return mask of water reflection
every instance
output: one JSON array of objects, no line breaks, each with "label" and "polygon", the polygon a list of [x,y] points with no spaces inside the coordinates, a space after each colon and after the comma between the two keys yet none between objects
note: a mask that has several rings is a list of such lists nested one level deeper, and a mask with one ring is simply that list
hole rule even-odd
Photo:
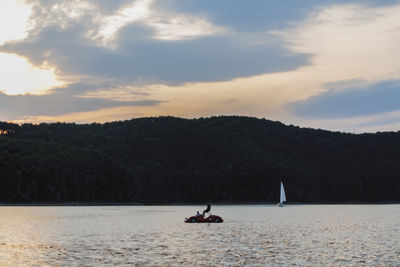
[{"label": "water reflection", "polygon": [[62,247],[59,247],[57,244],[49,242],[52,235],[54,221],[51,217],[55,215],[53,211],[49,212],[47,208],[38,208],[34,207],[30,208],[16,207],[2,207],[0,221],[0,263],[4,263],[4,266],[27,265],[36,264],[45,265],[49,255],[54,254],[55,251],[62,251]]},{"label": "water reflection", "polygon": [[395,265],[399,264],[400,250],[399,242],[400,212],[400,205],[354,205],[342,206],[338,205],[324,206],[313,205],[307,206],[296,205],[279,209],[274,206],[214,206],[213,210],[224,217],[225,222],[221,224],[185,224],[182,220],[200,208],[187,206],[143,207],[0,207],[0,266],[37,265],[72,265],[76,264],[97,266],[122,264],[149,265],[271,265],[279,264],[289,265]]}]

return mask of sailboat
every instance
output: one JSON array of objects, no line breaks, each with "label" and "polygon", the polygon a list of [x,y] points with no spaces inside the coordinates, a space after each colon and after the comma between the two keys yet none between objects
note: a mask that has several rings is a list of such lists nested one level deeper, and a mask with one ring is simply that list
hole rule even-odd
[{"label": "sailboat", "polygon": [[286,201],[286,197],[284,187],[282,182],[281,180],[280,196],[280,202],[278,203],[278,207],[282,207],[284,206],[283,203],[284,202]]}]

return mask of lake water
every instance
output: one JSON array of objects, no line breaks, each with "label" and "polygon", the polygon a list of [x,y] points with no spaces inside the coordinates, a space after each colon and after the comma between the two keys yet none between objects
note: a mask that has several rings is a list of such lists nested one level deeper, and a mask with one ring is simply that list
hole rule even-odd
[{"label": "lake water", "polygon": [[252,205],[226,206],[212,206],[212,212],[223,217],[226,222],[219,224],[184,224],[183,219],[206,207],[200,206],[107,206],[85,207],[0,207],[0,266],[76,266],[147,265],[151,266],[168,265],[255,265],[358,265],[400,265],[400,205],[288,205],[284,208],[268,205]]}]

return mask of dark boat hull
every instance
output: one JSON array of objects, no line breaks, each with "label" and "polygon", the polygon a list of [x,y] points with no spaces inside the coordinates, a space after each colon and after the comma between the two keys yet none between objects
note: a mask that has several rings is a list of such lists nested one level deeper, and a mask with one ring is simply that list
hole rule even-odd
[{"label": "dark boat hull", "polygon": [[223,221],[223,219],[219,216],[215,215],[211,215],[207,217],[197,216],[192,216],[188,218],[185,218],[185,223],[222,223]]}]

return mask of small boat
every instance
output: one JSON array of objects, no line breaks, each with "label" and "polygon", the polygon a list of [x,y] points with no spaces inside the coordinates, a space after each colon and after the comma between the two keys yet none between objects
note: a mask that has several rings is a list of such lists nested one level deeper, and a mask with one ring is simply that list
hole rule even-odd
[{"label": "small boat", "polygon": [[222,223],[223,221],[223,220],[220,216],[216,215],[210,215],[207,217],[195,215],[188,218],[185,218],[185,223]]},{"label": "small boat", "polygon": [[188,218],[185,218],[184,222],[187,223],[222,223],[223,221],[223,219],[219,216],[215,215],[211,215],[211,213],[207,218],[205,215],[210,212],[211,208],[211,206],[209,203],[206,208],[201,215],[198,210],[197,213],[197,214]]},{"label": "small boat", "polygon": [[286,201],[286,197],[284,187],[282,181],[281,182],[280,197],[280,202],[278,203],[278,207],[284,207],[283,201],[284,202]]}]

